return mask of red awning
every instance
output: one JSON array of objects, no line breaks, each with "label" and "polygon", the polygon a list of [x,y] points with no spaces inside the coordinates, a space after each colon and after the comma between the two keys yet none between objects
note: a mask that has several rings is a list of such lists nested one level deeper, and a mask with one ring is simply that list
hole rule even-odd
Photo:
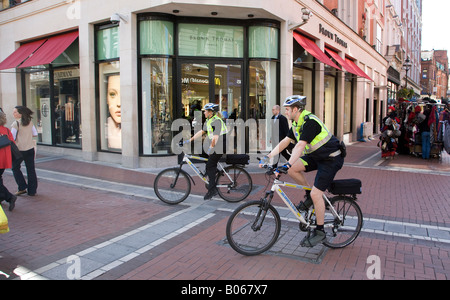
[{"label": "red awning", "polygon": [[325,51],[343,67],[346,71],[355,75],[363,77],[371,81],[372,81],[372,79],[354,63],[354,62],[347,58],[345,58],[345,60],[342,58],[335,52],[325,48]]},{"label": "red awning", "polygon": [[21,64],[23,62],[43,44],[46,40],[47,39],[44,39],[33,42],[27,43],[22,45],[2,62],[0,64],[0,70],[15,68]]},{"label": "red awning", "polygon": [[359,73],[358,75],[367,79],[371,81],[374,81],[361,69],[351,60],[347,58],[345,60],[355,71]]},{"label": "red awning", "polygon": [[75,41],[78,36],[78,31],[74,31],[76,32],[72,32],[56,36],[50,38],[28,59],[18,68],[22,68],[40,65],[50,64],[52,62],[60,55]]},{"label": "red awning", "polygon": [[326,64],[339,70],[341,70],[334,62],[329,59],[327,55],[322,51],[320,49],[315,43],[315,42],[305,37],[294,31],[293,34],[296,41],[310,54],[320,61]]}]

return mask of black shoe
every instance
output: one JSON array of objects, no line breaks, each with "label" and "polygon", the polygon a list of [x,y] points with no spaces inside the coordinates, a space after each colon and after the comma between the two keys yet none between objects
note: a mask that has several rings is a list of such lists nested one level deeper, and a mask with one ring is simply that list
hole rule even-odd
[{"label": "black shoe", "polygon": [[206,195],[204,196],[204,200],[208,200],[212,198],[213,197],[218,194],[218,192],[217,188],[214,188],[210,190],[209,189]]},{"label": "black shoe", "polygon": [[310,236],[305,237],[301,242],[301,246],[304,247],[309,247],[309,248],[313,247],[322,242],[326,239],[326,234],[324,231],[315,229]]},{"label": "black shoe", "polygon": [[17,196],[13,195],[12,195],[8,202],[9,202],[9,211],[13,211],[13,210],[15,207],[15,201],[16,203]]},{"label": "black shoe", "polygon": [[308,194],[306,195],[305,196],[305,201],[299,201],[301,202],[297,205],[297,209],[300,211],[308,211],[309,209],[313,204],[313,202],[309,194]]}]

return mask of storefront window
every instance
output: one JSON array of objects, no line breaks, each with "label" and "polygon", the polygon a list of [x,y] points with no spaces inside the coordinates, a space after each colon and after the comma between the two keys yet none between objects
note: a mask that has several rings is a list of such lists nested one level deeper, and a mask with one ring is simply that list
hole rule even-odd
[{"label": "storefront window", "polygon": [[54,100],[55,118],[56,140],[56,144],[60,145],[77,147],[81,146],[82,127],[81,126],[81,104],[79,96],[79,67],[70,69],[54,70]]},{"label": "storefront window", "polygon": [[313,99],[313,83],[314,57],[311,55],[302,47],[294,40],[293,51],[294,64],[293,73],[293,95],[302,95],[307,97],[307,103],[306,110],[314,113]]},{"label": "storefront window", "polygon": [[[277,97],[277,62],[271,61],[250,61],[249,104],[249,118],[260,120],[272,119],[271,110],[276,103]],[[269,150],[271,146],[269,142],[271,137],[270,138],[271,131],[266,129],[266,124],[260,124],[265,121],[258,121],[258,149],[250,149],[250,151],[261,150]]]},{"label": "storefront window", "polygon": [[307,97],[307,101],[306,110],[311,111],[312,111],[312,71],[306,69],[294,68],[293,71],[293,94],[296,95],[302,95]]},{"label": "storefront window", "polygon": [[96,33],[96,58],[98,70],[98,100],[100,141],[100,149],[106,151],[121,152],[122,148],[121,111],[120,78],[119,47],[119,37],[117,25],[113,26],[110,24],[98,27]]},{"label": "storefront window", "polygon": [[172,76],[172,60],[168,58],[142,58],[142,110],[143,150],[143,154],[165,154],[170,153],[172,136],[171,125],[174,118],[174,114]]},{"label": "storefront window", "polygon": [[113,59],[119,57],[119,35],[118,28],[116,25],[115,27],[103,28],[97,31],[97,50],[96,52],[97,56],[97,60],[102,60]]},{"label": "storefront window", "polygon": [[25,83],[27,106],[34,112],[33,116],[33,120],[38,132],[38,142],[47,145],[52,145],[52,128],[50,92],[49,71],[43,66],[39,66],[35,67],[29,68],[25,71]]},{"label": "storefront window", "polygon": [[350,73],[346,73],[345,76],[345,81],[344,102],[344,107],[343,126],[344,134],[346,133],[350,133],[351,131],[352,110],[353,88],[353,83],[352,74]]},{"label": "storefront window", "polygon": [[335,133],[335,112],[336,90],[336,77],[335,73],[336,73],[335,69],[331,67],[325,66],[326,74],[324,77],[324,102],[325,100],[324,106],[323,117],[324,123],[327,127],[331,133]]},{"label": "storefront window", "polygon": [[[169,21],[159,20],[147,20],[139,22],[140,26],[139,30],[140,34],[140,55],[174,55],[174,41],[173,32],[174,28],[173,22]],[[158,37],[157,39],[153,37]]]},{"label": "storefront window", "polygon": [[279,32],[278,28],[269,27],[263,26],[249,26],[249,56],[252,58],[267,58],[278,59],[279,55],[279,48],[278,44],[279,38]]},{"label": "storefront window", "polygon": [[107,63],[103,63],[99,65],[99,99],[100,121],[101,150],[117,151],[121,151],[122,147],[121,118],[121,108],[120,85],[120,71],[119,62],[111,62]]}]

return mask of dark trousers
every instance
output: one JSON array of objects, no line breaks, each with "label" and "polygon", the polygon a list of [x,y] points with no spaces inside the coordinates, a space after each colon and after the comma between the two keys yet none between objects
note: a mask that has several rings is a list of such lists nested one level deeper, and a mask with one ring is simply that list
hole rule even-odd
[{"label": "dark trousers", "polygon": [[218,143],[217,147],[221,147],[223,144],[223,148],[222,151],[216,151],[220,153],[212,152],[214,153],[210,154],[208,160],[206,164],[206,173],[209,179],[207,180],[209,181],[208,190],[212,190],[212,189],[216,188],[216,180],[217,166],[219,161],[222,157],[225,152],[226,148],[226,140],[224,137],[221,142],[222,143]]},{"label": "dark trousers", "polygon": [[15,180],[18,186],[18,190],[21,191],[27,189],[28,195],[33,195],[36,193],[38,185],[36,172],[35,169],[35,151],[33,147],[29,150],[25,151],[21,151],[26,168],[27,172],[28,185],[21,170],[21,161],[14,161],[13,164],[12,169]]},{"label": "dark trousers", "polygon": [[10,199],[11,199],[12,195],[4,185],[2,176],[4,172],[4,169],[0,169],[0,202],[4,200],[6,200],[8,203]]}]

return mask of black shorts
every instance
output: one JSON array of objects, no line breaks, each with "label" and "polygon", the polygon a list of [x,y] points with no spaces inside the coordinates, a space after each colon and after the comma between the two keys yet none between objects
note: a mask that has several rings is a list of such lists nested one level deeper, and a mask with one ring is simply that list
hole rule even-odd
[{"label": "black shorts", "polygon": [[319,160],[315,159],[310,156],[306,155],[306,156],[301,157],[302,162],[305,166],[306,172],[317,170],[317,173],[315,178],[314,185],[318,190],[324,191],[330,186],[333,181],[336,174],[342,167],[344,162],[344,158],[339,155],[336,157],[323,160]]}]

